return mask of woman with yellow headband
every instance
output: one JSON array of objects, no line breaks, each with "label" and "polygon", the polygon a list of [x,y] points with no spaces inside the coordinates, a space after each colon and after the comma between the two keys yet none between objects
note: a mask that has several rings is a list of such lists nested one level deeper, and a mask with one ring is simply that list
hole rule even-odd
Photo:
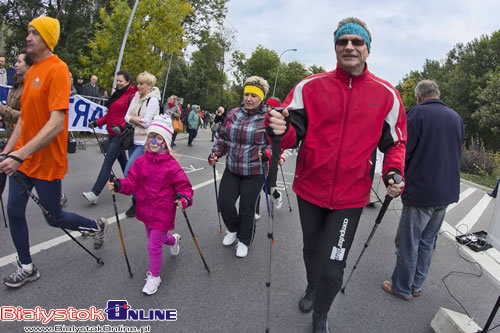
[{"label": "woman with yellow headband", "polygon": [[[209,164],[213,166],[221,156],[226,155],[226,166],[220,183],[219,194],[219,205],[223,219],[227,229],[222,244],[227,247],[237,241],[236,250],[236,256],[242,258],[248,254],[248,249],[253,239],[255,228],[255,208],[258,195],[262,189],[264,182],[264,177],[262,173],[262,164],[259,158],[259,153],[267,146],[264,121],[267,109],[263,102],[269,88],[267,81],[259,76],[252,76],[245,81],[243,106],[231,110],[219,131],[217,140],[208,159]],[[240,198],[238,211],[235,206],[238,197]]]}]

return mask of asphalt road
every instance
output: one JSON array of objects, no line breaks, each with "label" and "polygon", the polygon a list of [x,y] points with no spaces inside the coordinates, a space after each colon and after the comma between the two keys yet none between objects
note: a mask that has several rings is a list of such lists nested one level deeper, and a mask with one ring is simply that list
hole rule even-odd
[{"label": "asphalt road", "polygon": [[[187,212],[197,239],[212,273],[207,273],[198,254],[182,214],[178,212],[175,231],[182,235],[180,256],[174,257],[165,249],[161,277],[163,282],[155,295],[147,296],[142,293],[148,262],[146,237],[142,223],[133,218],[124,218],[123,213],[130,205],[130,198],[119,194],[117,200],[126,247],[134,276],[130,279],[122,250],[116,223],[111,223],[105,246],[96,252],[106,262],[102,267],[58,229],[47,227],[39,208],[30,201],[27,212],[31,244],[34,249],[33,259],[40,271],[42,278],[19,289],[0,288],[0,332],[22,332],[29,326],[41,327],[47,331],[69,331],[90,326],[89,330],[97,331],[107,324],[109,331],[130,332],[145,325],[152,332],[264,332],[266,325],[266,274],[268,257],[267,214],[264,199],[261,203],[262,219],[257,222],[256,235],[247,257],[243,259],[236,258],[234,247],[223,247],[218,223],[212,170],[206,160],[211,147],[209,130],[201,130],[192,147],[187,147],[186,135],[179,134],[175,151],[195,190],[194,205]],[[479,268],[459,257],[458,252],[464,253],[451,238],[442,233],[438,239],[430,273],[425,283],[422,296],[410,302],[399,300],[383,292],[380,286],[382,281],[390,278],[395,262],[394,239],[401,207],[400,199],[392,202],[343,295],[339,293],[328,316],[331,332],[432,332],[430,322],[441,306],[460,312],[465,312],[447,291],[441,279],[451,272],[479,273]],[[282,209],[275,214],[275,243],[272,256],[271,312],[271,332],[311,332],[311,314],[301,314],[296,304],[306,286],[305,273],[302,260],[301,235],[296,198],[291,189],[295,160],[293,156],[283,167],[291,203],[291,213],[285,195]],[[80,194],[90,189],[97,176],[103,158],[91,137],[85,148],[68,155],[70,169],[62,184],[69,201],[63,209],[93,218],[104,216],[114,222],[112,197],[105,188],[96,206],[90,205]],[[61,313],[68,313],[68,309],[106,309],[109,300],[126,300],[130,309],[148,314],[150,309],[176,309],[178,320],[110,321],[51,321],[45,325],[38,321],[19,320],[12,320],[12,313],[18,314],[22,307],[25,315],[37,307],[48,312],[52,309],[62,309]],[[483,326],[500,292],[496,267],[486,267],[480,277],[454,273],[445,280],[449,289],[479,325]],[[468,224],[472,231],[487,230],[493,214],[494,201],[485,199],[485,191],[464,182],[461,190],[465,197],[460,203],[450,209],[445,219],[451,230],[459,224]],[[346,279],[373,226],[375,218],[381,205],[377,204],[375,208],[366,208],[363,213],[345,274]],[[0,226],[0,277],[14,272],[15,250],[8,230]],[[374,186],[383,198],[383,185],[376,180]],[[79,237],[80,241],[92,250],[92,240]],[[218,162],[217,171],[221,175],[225,166]],[[119,165],[115,164],[114,170],[120,175]],[[2,196],[6,205],[7,188]]]}]

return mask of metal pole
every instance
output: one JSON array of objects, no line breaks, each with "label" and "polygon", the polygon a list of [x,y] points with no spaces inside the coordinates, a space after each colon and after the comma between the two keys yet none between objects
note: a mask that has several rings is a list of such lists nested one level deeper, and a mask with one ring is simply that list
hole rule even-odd
[{"label": "metal pole", "polygon": [[126,43],[130,29],[135,13],[139,0],[135,0],[134,6],[130,15],[126,30],[123,38],[121,47],[116,67],[113,80],[112,89],[112,93],[114,92],[116,84],[116,80],[117,74],[120,70],[123,55]]},{"label": "metal pole", "polygon": [[173,52],[170,57],[169,63],[168,67],[165,81],[164,86],[162,97],[162,102],[166,101],[165,100],[165,94],[168,80],[170,68],[171,68],[171,64],[173,56]]},{"label": "metal pole", "polygon": [[275,93],[277,82],[278,75],[279,71],[280,63],[281,56],[285,53],[289,51],[297,51],[297,49],[293,48],[295,49],[288,49],[282,52],[280,56],[279,55],[279,60],[276,73],[275,81],[274,85],[273,92],[272,96],[275,97]]}]

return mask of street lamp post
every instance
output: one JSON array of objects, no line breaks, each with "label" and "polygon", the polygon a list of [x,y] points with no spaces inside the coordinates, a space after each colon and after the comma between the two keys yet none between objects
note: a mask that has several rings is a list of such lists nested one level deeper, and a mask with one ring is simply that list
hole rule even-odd
[{"label": "street lamp post", "polygon": [[274,84],[273,93],[273,97],[275,96],[275,92],[276,88],[278,75],[279,71],[280,63],[281,56],[285,53],[289,51],[297,51],[297,49],[295,48],[291,49],[288,49],[284,51],[283,51],[279,57],[279,61],[277,67],[276,75]]}]

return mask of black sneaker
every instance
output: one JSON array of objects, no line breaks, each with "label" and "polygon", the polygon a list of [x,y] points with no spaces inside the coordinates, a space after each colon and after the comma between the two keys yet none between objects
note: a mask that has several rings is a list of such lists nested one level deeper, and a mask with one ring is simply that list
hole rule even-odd
[{"label": "black sneaker", "polygon": [[299,308],[302,312],[306,313],[310,312],[313,308],[313,305],[315,293],[315,288],[311,287],[308,285],[303,296],[302,297],[299,301],[298,306],[299,304]]},{"label": "black sneaker", "polygon": [[132,204],[129,208],[125,213],[126,216],[129,217],[135,217],[136,215],[136,213],[135,202],[132,202]]},{"label": "black sneaker", "polygon": [[32,270],[30,271],[23,270],[21,263],[17,260],[17,270],[9,276],[3,279],[3,281],[6,286],[13,288],[17,288],[22,286],[28,282],[34,281],[40,278],[40,274],[36,266],[32,263]]},{"label": "black sneaker", "polygon": [[[102,217],[100,219],[96,220],[96,222],[99,228],[99,230],[92,235],[94,238],[94,249],[98,249],[101,248],[104,243],[105,237],[107,230],[108,224],[106,219]],[[90,232],[89,235],[91,235]]]}]

